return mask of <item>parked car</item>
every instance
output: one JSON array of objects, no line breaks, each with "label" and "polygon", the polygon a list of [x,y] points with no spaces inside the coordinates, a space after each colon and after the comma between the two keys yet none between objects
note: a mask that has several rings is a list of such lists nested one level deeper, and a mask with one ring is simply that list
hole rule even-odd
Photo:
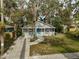
[{"label": "parked car", "polygon": [[74,25],[72,25],[69,27],[69,31],[72,32],[76,31],[77,29],[78,28]]}]

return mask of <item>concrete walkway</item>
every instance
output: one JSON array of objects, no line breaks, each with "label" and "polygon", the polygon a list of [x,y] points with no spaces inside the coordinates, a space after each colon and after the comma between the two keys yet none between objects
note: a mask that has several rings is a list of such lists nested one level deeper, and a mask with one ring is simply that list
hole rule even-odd
[{"label": "concrete walkway", "polygon": [[3,59],[29,59],[30,55],[30,40],[28,35],[24,36],[26,37],[20,37],[15,41],[13,46],[11,46],[9,50],[3,55]]},{"label": "concrete walkway", "polygon": [[21,37],[19,37],[14,43],[15,45],[10,47],[10,49],[2,56],[6,59],[23,59],[25,54],[25,46],[26,42],[25,38]]},{"label": "concrete walkway", "polygon": [[44,41],[44,38],[43,37],[39,37],[38,39],[33,42],[30,42],[30,45],[34,45],[38,44],[43,41]]},{"label": "concrete walkway", "polygon": [[37,56],[33,56],[29,58],[31,59],[79,59],[79,53],[66,53],[64,54],[57,54],[47,55]]},{"label": "concrete walkway", "polygon": [[27,34],[25,38],[26,38],[26,43],[25,54],[25,59],[29,59],[30,55],[30,39]]},{"label": "concrete walkway", "polygon": [[35,56],[29,58],[31,59],[67,59],[67,58],[63,56],[65,55],[60,54],[56,54],[54,55],[49,55],[39,56]]}]

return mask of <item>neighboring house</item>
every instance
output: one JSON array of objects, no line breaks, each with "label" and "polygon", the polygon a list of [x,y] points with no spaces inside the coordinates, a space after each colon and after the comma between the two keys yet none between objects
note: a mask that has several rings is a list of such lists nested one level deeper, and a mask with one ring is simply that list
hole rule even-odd
[{"label": "neighboring house", "polygon": [[34,32],[33,33],[34,29],[34,28],[30,26],[26,26],[22,28],[22,32],[24,36],[29,36],[27,37],[33,38]]},{"label": "neighboring house", "polygon": [[11,38],[14,38],[15,36],[14,26],[12,26],[6,25],[5,28],[4,33],[5,31],[5,35],[8,34],[9,34]]},{"label": "neighboring house", "polygon": [[10,34],[11,38],[13,38],[15,34],[14,33],[14,26],[10,26],[5,24],[6,23],[3,24],[0,20],[0,31],[4,30],[2,31],[4,31],[4,35],[9,34]]}]

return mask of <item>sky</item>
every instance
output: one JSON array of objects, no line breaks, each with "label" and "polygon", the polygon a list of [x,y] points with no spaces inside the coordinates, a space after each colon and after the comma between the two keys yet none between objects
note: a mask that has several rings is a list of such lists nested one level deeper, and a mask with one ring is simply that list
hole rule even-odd
[{"label": "sky", "polygon": [[72,0],[71,4],[75,4],[76,2],[76,0]]},{"label": "sky", "polygon": [[30,0],[26,0],[27,4],[29,1]]},{"label": "sky", "polygon": [[[77,3],[76,2],[77,0],[72,0],[71,4]],[[64,3],[64,0],[58,0],[61,2],[59,3]],[[29,1],[30,0],[26,0],[27,4]]]},{"label": "sky", "polygon": [[[72,0],[71,4],[77,3],[76,2],[77,0]],[[64,0],[59,0],[60,3],[64,3]]]}]

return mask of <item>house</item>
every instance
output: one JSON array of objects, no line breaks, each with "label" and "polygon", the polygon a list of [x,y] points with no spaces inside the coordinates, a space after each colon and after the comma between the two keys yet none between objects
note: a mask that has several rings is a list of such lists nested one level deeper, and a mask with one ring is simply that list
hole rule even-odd
[{"label": "house", "polygon": [[24,35],[29,35],[31,37],[35,36],[33,35],[36,34],[34,35],[38,37],[43,36],[48,36],[55,35],[55,27],[54,27],[51,25],[44,23],[40,21],[37,21],[34,27],[29,26],[25,27],[22,28],[22,33],[23,31]]},{"label": "house", "polygon": [[37,23],[36,21],[35,29],[35,33],[37,37],[42,36],[48,36],[55,35],[55,27],[51,25],[44,23],[40,21],[38,21]]}]

